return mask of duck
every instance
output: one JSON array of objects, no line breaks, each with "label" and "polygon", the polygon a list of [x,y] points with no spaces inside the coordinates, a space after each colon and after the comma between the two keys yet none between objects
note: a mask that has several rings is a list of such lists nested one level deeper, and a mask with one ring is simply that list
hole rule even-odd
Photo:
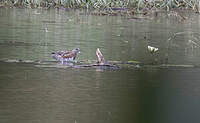
[{"label": "duck", "polygon": [[149,46],[147,48],[149,52],[153,54],[154,53],[158,51],[159,49],[155,47]]},{"label": "duck", "polygon": [[52,52],[51,55],[52,53],[52,58],[57,59],[55,60],[61,61],[62,65],[64,62],[70,62],[75,61],[75,60],[77,56],[79,52],[80,54],[80,49],[78,48],[76,48],[70,51],[62,51]]}]

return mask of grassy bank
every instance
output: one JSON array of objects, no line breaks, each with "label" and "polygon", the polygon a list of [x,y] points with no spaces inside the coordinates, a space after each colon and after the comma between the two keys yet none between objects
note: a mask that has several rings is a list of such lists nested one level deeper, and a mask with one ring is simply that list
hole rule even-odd
[{"label": "grassy bank", "polygon": [[0,7],[16,7],[35,8],[47,8],[45,9],[54,8],[82,8],[86,9],[107,10],[127,9],[133,9],[138,11],[147,10],[157,9],[158,10],[166,10],[168,11],[175,8],[182,9],[187,9],[192,10],[197,13],[199,13],[200,11],[200,1],[198,0],[0,0]]}]

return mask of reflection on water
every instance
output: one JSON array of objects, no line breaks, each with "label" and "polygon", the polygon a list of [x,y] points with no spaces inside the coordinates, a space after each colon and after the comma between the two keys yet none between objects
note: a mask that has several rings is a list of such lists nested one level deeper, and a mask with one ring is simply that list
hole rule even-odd
[{"label": "reflection on water", "polygon": [[[37,10],[37,14],[33,9],[4,9],[0,8],[0,58],[9,60],[12,62],[0,62],[0,122],[11,123],[15,122],[26,123],[100,123],[122,123],[126,122],[155,123],[200,122],[198,115],[200,106],[198,102],[200,101],[199,68],[160,68],[156,67],[138,68],[125,68],[113,70],[87,69],[83,69],[51,67],[37,67],[32,63],[28,65],[28,62],[41,60],[46,61],[51,61],[50,53],[53,51],[71,49],[78,47],[82,50],[77,60],[96,60],[95,54],[96,48],[101,48],[106,60],[125,61],[135,60],[150,64],[156,60],[158,64],[163,64],[167,56],[169,64],[186,64],[199,65],[199,44],[199,28],[198,15],[194,15],[193,19],[189,19],[182,23],[161,17],[153,20],[129,20],[123,17],[95,16],[88,15],[83,12],[73,12],[53,10]],[[159,52],[155,54],[148,53],[147,48],[148,45],[160,48]],[[21,59],[27,61],[27,63],[11,61]]]}]

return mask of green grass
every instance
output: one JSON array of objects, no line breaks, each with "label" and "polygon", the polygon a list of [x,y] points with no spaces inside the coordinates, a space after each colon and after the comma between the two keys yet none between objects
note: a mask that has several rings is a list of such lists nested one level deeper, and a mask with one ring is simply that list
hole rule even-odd
[{"label": "green grass", "polygon": [[55,7],[59,8],[60,7],[73,8],[77,8],[96,9],[101,9],[101,10],[105,8],[127,8],[139,10],[148,9],[162,9],[169,10],[175,8],[187,9],[191,9],[195,11],[195,12],[199,12],[200,6],[200,1],[198,0],[0,0],[0,6],[8,6],[13,7],[11,6],[22,7],[28,7],[32,8],[43,7],[51,8],[49,7]]}]

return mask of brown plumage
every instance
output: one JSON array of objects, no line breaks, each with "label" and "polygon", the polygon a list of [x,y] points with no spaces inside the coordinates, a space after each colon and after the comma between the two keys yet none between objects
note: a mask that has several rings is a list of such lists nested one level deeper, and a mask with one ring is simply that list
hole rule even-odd
[{"label": "brown plumage", "polygon": [[59,61],[61,61],[63,63],[65,60],[67,62],[75,60],[77,56],[80,51],[80,49],[78,48],[76,48],[71,51],[62,51],[54,52],[52,53],[52,57]]},{"label": "brown plumage", "polygon": [[68,51],[62,54],[62,58],[73,58],[74,61],[77,55],[77,52],[70,51],[72,52]]}]

